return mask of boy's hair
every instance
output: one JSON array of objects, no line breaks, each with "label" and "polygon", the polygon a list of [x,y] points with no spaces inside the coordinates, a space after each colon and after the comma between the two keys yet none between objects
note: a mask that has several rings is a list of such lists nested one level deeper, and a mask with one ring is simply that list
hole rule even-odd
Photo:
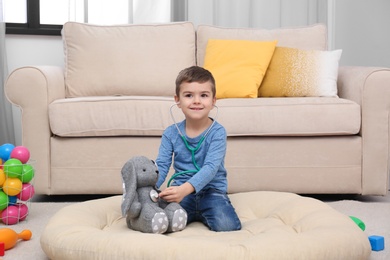
[{"label": "boy's hair", "polygon": [[187,82],[189,83],[194,82],[202,83],[209,82],[211,83],[211,89],[213,97],[213,99],[216,95],[215,79],[214,78],[210,71],[198,66],[193,66],[185,69],[179,72],[179,73],[176,80],[176,95],[179,96],[180,91],[180,87],[182,83]]}]

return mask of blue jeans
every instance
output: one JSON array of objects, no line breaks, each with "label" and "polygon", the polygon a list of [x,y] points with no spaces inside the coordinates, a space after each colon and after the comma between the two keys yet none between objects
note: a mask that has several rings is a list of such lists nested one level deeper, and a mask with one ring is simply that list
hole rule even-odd
[{"label": "blue jeans", "polygon": [[213,189],[206,189],[208,190],[198,192],[197,194],[192,193],[185,197],[179,204],[187,211],[188,217],[187,224],[195,221],[200,221],[208,227],[213,231],[233,231],[241,229],[241,223],[226,193]]}]

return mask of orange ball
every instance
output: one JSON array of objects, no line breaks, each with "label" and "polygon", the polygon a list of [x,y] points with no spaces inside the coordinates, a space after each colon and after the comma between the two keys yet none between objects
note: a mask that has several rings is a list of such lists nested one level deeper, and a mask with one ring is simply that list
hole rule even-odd
[{"label": "orange ball", "polygon": [[4,181],[3,186],[3,191],[9,196],[15,196],[19,194],[21,192],[22,188],[22,183],[20,179],[16,178],[8,178]]}]

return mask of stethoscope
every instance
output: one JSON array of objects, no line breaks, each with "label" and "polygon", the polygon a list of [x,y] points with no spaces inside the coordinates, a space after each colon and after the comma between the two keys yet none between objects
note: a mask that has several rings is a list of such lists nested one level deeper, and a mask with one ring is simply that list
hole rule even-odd
[{"label": "stethoscope", "polygon": [[194,170],[187,170],[183,171],[173,174],[171,178],[168,180],[167,187],[169,187],[171,183],[177,176],[190,173],[191,174],[196,174],[200,169],[200,168],[197,163],[195,157],[195,153],[198,151],[206,137],[209,132],[215,123],[218,116],[219,108],[215,105],[214,104],[214,108],[216,108],[216,115],[214,116],[212,124],[209,127],[205,133],[200,139],[196,147],[192,147],[189,145],[187,140],[185,136],[181,131],[178,126],[172,111],[173,108],[179,104],[177,103],[173,104],[170,108],[170,115],[172,119],[177,130],[187,149],[191,152],[192,162],[195,168]]}]

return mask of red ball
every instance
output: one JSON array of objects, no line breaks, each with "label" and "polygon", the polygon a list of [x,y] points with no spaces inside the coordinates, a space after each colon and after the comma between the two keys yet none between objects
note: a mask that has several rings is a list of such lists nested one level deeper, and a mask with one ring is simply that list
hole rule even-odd
[{"label": "red ball", "polygon": [[30,157],[30,153],[28,149],[26,147],[22,146],[17,146],[11,151],[10,158],[14,158],[19,160],[24,164],[28,161]]}]

